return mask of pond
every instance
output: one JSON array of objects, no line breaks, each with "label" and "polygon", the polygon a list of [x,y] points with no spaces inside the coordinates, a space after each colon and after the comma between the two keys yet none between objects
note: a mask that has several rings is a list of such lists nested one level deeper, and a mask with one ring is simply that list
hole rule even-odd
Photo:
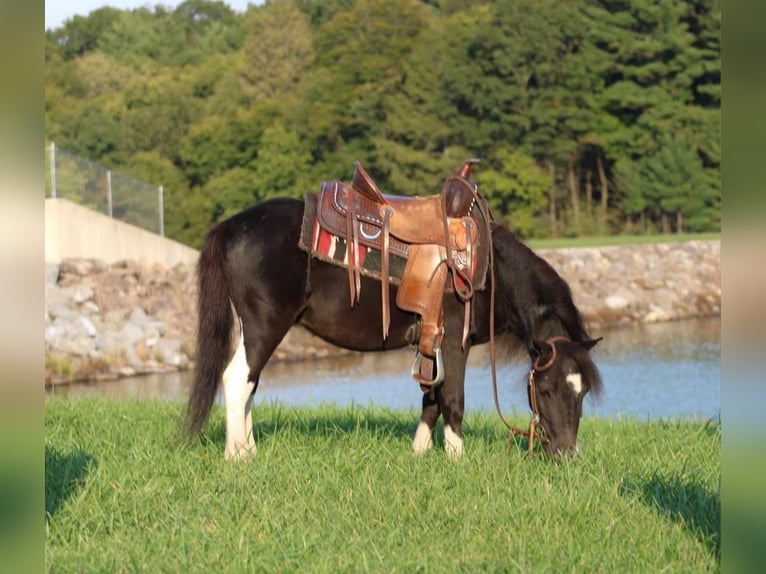
[{"label": "pond", "polygon": [[[592,352],[602,374],[605,390],[600,402],[587,397],[584,409],[585,414],[613,418],[622,417],[639,419],[678,418],[719,418],[720,411],[720,319],[713,318],[618,328],[596,333],[604,338]],[[254,403],[278,403],[290,406],[370,404],[393,409],[419,409],[422,394],[408,373],[415,354],[410,349],[381,353],[354,354],[307,362],[282,362],[266,365]],[[185,372],[122,379],[117,381],[59,386],[48,390],[49,394],[75,396],[100,396],[147,399],[185,400],[192,374]],[[525,356],[505,356],[498,352],[498,377],[501,406],[506,413],[524,413],[528,412],[525,388],[528,360]],[[487,345],[472,350],[466,375],[466,413],[494,411]]]}]

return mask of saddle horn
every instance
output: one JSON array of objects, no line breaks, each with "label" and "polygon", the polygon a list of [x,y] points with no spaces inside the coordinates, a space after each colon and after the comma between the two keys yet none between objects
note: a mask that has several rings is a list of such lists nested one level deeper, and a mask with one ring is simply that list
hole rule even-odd
[{"label": "saddle horn", "polygon": [[473,164],[481,162],[479,158],[471,158],[466,160],[465,160],[463,165],[457,173],[457,175],[465,179],[470,179],[471,172]]}]

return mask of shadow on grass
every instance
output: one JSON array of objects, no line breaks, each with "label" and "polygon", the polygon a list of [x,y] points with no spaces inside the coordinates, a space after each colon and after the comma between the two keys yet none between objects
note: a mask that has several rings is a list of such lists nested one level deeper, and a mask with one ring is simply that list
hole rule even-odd
[{"label": "shadow on grass", "polygon": [[665,477],[657,474],[648,479],[644,478],[624,479],[620,487],[620,495],[638,495],[642,502],[654,508],[663,516],[675,522],[679,522],[705,545],[720,564],[720,542],[721,536],[720,519],[721,515],[720,496],[697,482],[686,480],[678,476]]},{"label": "shadow on grass", "polygon": [[[339,409],[330,413],[323,411],[312,412],[305,410],[275,407],[267,417],[254,411],[254,428],[256,442],[285,433],[312,436],[338,436],[356,433],[368,434],[372,437],[391,438],[411,437],[418,421],[415,416],[411,421],[399,413],[371,412],[361,409]],[[225,441],[225,422],[219,419],[210,422],[206,435],[212,442],[223,445]]]},{"label": "shadow on grass", "polygon": [[93,456],[78,449],[68,453],[62,453],[46,446],[45,451],[45,507],[46,515],[53,516],[66,501],[77,493],[92,466],[96,464],[96,460]]},{"label": "shadow on grass", "polygon": [[[256,443],[282,434],[303,435],[307,437],[340,437],[353,434],[364,434],[373,439],[412,439],[419,421],[419,413],[413,411],[412,414],[362,407],[322,407],[315,409],[277,406],[268,407],[255,407],[253,411],[255,439]],[[513,437],[510,443],[507,430],[489,422],[468,420],[463,427],[465,444],[489,446],[503,444],[511,450],[527,451],[527,438]],[[226,434],[225,419],[212,416],[202,440],[224,447]],[[443,448],[444,426],[440,417],[435,429],[433,438],[435,448]],[[539,453],[539,445],[535,446],[535,452]]]}]

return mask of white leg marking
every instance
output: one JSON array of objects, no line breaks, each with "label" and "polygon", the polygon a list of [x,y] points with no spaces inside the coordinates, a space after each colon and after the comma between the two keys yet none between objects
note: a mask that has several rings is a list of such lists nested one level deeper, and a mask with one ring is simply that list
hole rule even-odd
[{"label": "white leg marking", "polygon": [[252,404],[254,395],[250,395],[247,400],[245,407],[245,430],[247,437],[247,450],[251,453],[255,453],[257,449],[254,437],[254,431],[252,419]]},{"label": "white leg marking", "polygon": [[[241,334],[237,348],[233,357],[223,374],[223,385],[226,414],[226,438],[225,459],[232,459],[245,458],[256,450],[252,437],[252,420],[250,412],[250,396],[254,388],[254,383],[248,382],[249,369],[246,359],[243,334]],[[250,423],[250,429],[246,428],[248,419]]]},{"label": "white leg marking", "polygon": [[445,450],[450,459],[457,460],[463,455],[463,439],[456,434],[450,425],[445,425]]},{"label": "white leg marking", "polygon": [[567,374],[566,380],[570,385],[575,393],[579,396],[582,391],[582,377],[580,373]]},{"label": "white leg marking", "polygon": [[424,421],[420,421],[415,434],[412,445],[413,451],[417,454],[421,454],[431,449],[433,445],[432,438],[432,429]]}]

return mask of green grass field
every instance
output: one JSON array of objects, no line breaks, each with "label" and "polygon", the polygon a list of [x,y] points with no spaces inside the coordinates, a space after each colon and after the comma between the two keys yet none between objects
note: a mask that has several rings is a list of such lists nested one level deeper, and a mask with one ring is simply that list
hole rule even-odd
[{"label": "green grass field", "polygon": [[183,405],[160,402],[113,402],[101,399],[48,398],[45,409],[46,569],[56,572],[583,572],[703,572],[720,570],[720,425],[695,421],[638,422],[585,418],[580,430],[581,456],[557,465],[540,457],[527,458],[523,443],[507,445],[507,433],[495,415],[467,414],[465,424],[466,453],[459,462],[450,461],[441,448],[441,427],[437,435],[437,449],[417,458],[409,449],[418,414],[365,407],[301,409],[259,406],[254,413],[259,453],[247,463],[227,463],[223,461],[224,413],[217,406],[204,440],[186,445],[178,439]]}]

